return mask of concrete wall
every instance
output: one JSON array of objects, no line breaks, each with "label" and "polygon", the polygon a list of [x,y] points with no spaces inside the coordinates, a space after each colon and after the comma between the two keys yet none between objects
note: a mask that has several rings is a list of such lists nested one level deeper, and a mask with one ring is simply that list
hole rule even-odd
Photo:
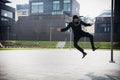
[{"label": "concrete wall", "polygon": [[20,40],[39,40],[44,41],[42,40],[46,41],[50,40],[50,33],[51,35],[51,40],[65,40],[66,35],[64,34],[66,33],[60,33],[56,31],[57,27],[65,27],[65,16],[63,15],[54,15],[54,16],[52,15],[40,16],[36,15],[38,16],[33,16],[19,17],[19,20],[17,22],[17,26],[16,24],[17,30],[17,39]]}]

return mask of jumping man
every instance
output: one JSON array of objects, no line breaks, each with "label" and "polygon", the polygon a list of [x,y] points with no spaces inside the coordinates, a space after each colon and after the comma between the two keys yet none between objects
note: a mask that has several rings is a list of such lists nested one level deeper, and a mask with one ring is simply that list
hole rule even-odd
[{"label": "jumping man", "polygon": [[74,36],[74,47],[76,48],[83,53],[83,57],[81,58],[83,58],[88,54],[85,52],[84,51],[80,46],[79,48],[78,42],[81,37],[86,37],[90,38],[91,46],[92,46],[92,50],[95,51],[97,48],[94,46],[93,35],[89,34],[89,33],[82,30],[81,25],[87,26],[91,26],[94,24],[92,23],[86,23],[78,19],[80,18],[76,15],[73,16],[73,21],[68,24],[67,27],[63,28],[57,28],[58,33],[59,32],[63,32],[66,31],[70,28],[72,28],[72,29]]}]

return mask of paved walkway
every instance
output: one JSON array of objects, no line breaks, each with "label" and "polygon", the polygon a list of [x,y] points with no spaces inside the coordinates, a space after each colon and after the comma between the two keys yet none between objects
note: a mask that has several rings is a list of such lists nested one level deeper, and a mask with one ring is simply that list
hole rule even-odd
[{"label": "paved walkway", "polygon": [[82,58],[82,54],[78,51],[74,49],[71,50],[67,49],[44,49],[42,50],[14,50],[0,51],[0,80],[120,80],[120,51],[114,51],[114,61],[117,63],[109,63],[110,59],[110,50],[98,50],[94,52],[90,50],[86,50],[86,51],[88,54],[83,60]]}]

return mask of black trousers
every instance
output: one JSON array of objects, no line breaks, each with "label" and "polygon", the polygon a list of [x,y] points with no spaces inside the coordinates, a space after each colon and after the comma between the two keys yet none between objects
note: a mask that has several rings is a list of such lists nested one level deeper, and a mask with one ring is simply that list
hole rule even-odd
[{"label": "black trousers", "polygon": [[83,32],[79,35],[75,35],[74,38],[74,47],[78,49],[79,51],[84,52],[84,51],[80,46],[79,48],[78,41],[79,41],[81,37],[88,37],[90,40],[92,49],[96,48],[94,46],[93,35],[90,34],[86,32]]}]

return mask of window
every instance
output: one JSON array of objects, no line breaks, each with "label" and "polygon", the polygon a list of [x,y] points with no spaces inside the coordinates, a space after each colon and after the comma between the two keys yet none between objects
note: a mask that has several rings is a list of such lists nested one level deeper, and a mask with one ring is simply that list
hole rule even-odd
[{"label": "window", "polygon": [[104,28],[104,32],[107,32],[107,30],[105,26]]},{"label": "window", "polygon": [[22,11],[22,15],[27,15],[27,11]]},{"label": "window", "polygon": [[32,11],[30,12],[35,13],[43,13],[43,2],[35,2],[33,3],[32,4]]},{"label": "window", "polygon": [[60,1],[53,1],[53,10],[60,10]]},{"label": "window", "polygon": [[101,32],[108,33],[110,32],[110,23],[104,23],[99,26],[101,29],[100,28]]},{"label": "window", "polygon": [[64,13],[61,11],[54,11],[53,10],[52,15],[59,15]]},{"label": "window", "polygon": [[9,21],[9,20],[5,18],[1,18],[1,21]]},{"label": "window", "polygon": [[12,12],[5,10],[2,9],[1,11],[1,15],[6,17],[13,18],[13,12]]},{"label": "window", "polygon": [[110,27],[109,28],[108,26],[107,31],[110,32]]},{"label": "window", "polygon": [[66,11],[70,11],[70,0],[64,0],[63,10]]},{"label": "window", "polygon": [[109,33],[110,32],[110,28],[107,26],[108,27],[104,27],[104,31],[105,33]]},{"label": "window", "polygon": [[104,23],[100,25],[102,26],[100,27],[106,27],[106,24]]}]

